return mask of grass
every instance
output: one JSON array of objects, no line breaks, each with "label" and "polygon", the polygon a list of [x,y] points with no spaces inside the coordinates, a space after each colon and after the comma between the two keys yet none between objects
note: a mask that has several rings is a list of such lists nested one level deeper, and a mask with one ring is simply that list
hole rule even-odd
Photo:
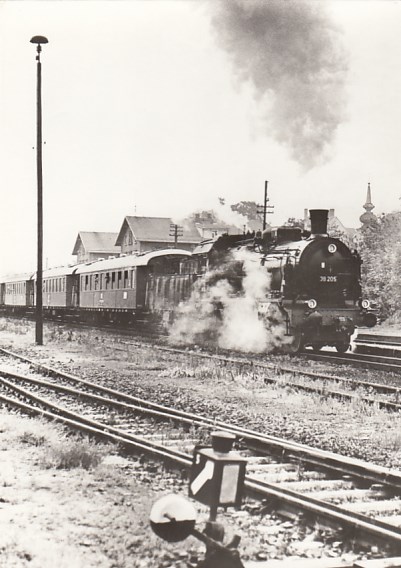
[{"label": "grass", "polygon": [[40,419],[31,419],[17,415],[2,416],[0,430],[9,432],[17,443],[42,449],[37,461],[41,466],[46,468],[65,469],[82,468],[87,470],[97,467],[103,459],[111,450],[109,445],[99,444],[87,438],[82,438],[75,436],[67,435],[63,428]]},{"label": "grass", "polygon": [[66,469],[81,468],[87,470],[97,467],[101,462],[103,458],[109,451],[108,446],[100,445],[96,444],[88,439],[77,440],[64,438],[57,443],[50,446],[43,457],[43,462],[45,466],[57,469]]}]

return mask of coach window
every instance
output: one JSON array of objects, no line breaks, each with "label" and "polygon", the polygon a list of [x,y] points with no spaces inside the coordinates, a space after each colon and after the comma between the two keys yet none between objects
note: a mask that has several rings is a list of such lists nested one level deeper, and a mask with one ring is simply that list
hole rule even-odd
[{"label": "coach window", "polygon": [[94,276],[94,290],[98,290],[99,286],[99,276],[100,275],[96,274]]},{"label": "coach window", "polygon": [[85,278],[85,290],[88,290],[89,288],[89,275],[86,275]]},{"label": "coach window", "polygon": [[128,270],[124,270],[124,279],[123,286],[124,288],[128,288],[130,286],[129,279],[129,274]]},{"label": "coach window", "polygon": [[112,277],[111,288],[114,289],[116,288],[116,273],[114,272],[112,272]]},{"label": "coach window", "polygon": [[119,290],[122,286],[122,273],[123,272],[119,271],[117,273],[117,287]]},{"label": "coach window", "polygon": [[100,276],[99,287],[100,291],[101,290],[103,289],[103,285],[104,275],[102,272],[99,276]]},{"label": "coach window", "polygon": [[105,288],[108,289],[110,288],[110,273],[106,273],[105,276]]}]

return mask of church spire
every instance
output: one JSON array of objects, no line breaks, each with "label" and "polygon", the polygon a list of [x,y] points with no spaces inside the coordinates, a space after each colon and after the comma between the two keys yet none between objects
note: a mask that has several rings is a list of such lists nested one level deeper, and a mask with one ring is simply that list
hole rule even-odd
[{"label": "church spire", "polygon": [[375,207],[372,203],[370,181],[368,184],[366,202],[363,207],[364,207],[365,211],[360,217],[360,220],[363,225],[371,222],[375,220],[376,220],[376,215],[372,213],[372,211]]}]

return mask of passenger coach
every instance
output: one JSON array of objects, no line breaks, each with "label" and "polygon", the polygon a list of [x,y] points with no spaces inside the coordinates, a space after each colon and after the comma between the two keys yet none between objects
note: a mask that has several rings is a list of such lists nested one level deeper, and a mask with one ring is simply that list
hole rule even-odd
[{"label": "passenger coach", "polygon": [[81,265],[75,268],[74,272],[77,295],[76,301],[80,308],[80,312],[90,319],[115,320],[129,320],[138,313],[148,311],[150,302],[152,302],[148,287],[149,280],[155,278],[178,273],[181,260],[192,255],[188,251],[177,249],[167,249],[154,251],[140,255],[133,255],[105,260],[100,260],[88,265]]},{"label": "passenger coach", "polygon": [[30,273],[25,273],[23,274],[15,275],[1,279],[0,286],[0,306],[9,307],[12,312],[19,312],[34,306],[34,274]]}]

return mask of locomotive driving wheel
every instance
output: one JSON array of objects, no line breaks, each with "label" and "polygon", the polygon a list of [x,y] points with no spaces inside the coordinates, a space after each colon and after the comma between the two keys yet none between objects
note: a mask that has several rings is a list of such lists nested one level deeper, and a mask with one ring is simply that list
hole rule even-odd
[{"label": "locomotive driving wheel", "polygon": [[338,353],[346,353],[350,347],[350,345],[349,343],[344,341],[345,342],[340,342],[336,343],[335,347]]}]

